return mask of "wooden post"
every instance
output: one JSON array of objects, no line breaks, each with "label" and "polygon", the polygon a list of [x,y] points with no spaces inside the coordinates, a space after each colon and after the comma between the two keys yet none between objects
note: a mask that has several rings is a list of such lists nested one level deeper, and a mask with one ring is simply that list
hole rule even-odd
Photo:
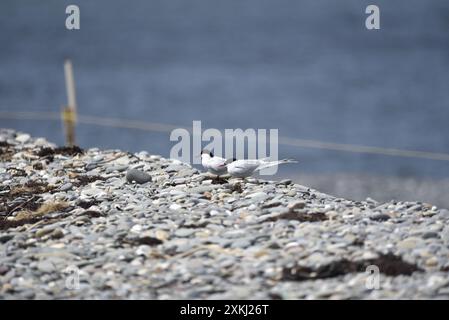
[{"label": "wooden post", "polygon": [[74,78],[73,74],[73,70],[71,60],[67,59],[64,64],[65,79],[67,92],[68,104],[62,111],[62,119],[64,124],[66,136],[66,144],[69,146],[75,146],[75,127],[77,119],[77,108],[76,99]]}]

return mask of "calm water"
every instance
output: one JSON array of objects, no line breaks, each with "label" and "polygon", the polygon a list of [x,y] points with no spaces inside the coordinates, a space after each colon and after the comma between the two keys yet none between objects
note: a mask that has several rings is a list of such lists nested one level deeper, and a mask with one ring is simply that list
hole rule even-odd
[{"label": "calm water", "polygon": [[[189,126],[193,120],[203,120],[203,127],[226,128],[279,128],[279,135],[333,142],[449,153],[449,1],[376,1],[381,10],[381,31],[369,31],[364,28],[365,7],[373,1],[264,0],[226,1],[207,0],[97,1],[48,1],[2,0],[0,6],[0,111],[57,111],[66,101],[62,63],[65,57],[71,57],[74,64],[80,113]],[[301,159],[301,166],[281,168],[284,174],[290,170],[312,173],[359,172],[403,176],[449,177],[449,162],[347,153],[280,146],[280,156]],[[167,134],[81,125],[78,131],[78,143],[84,147],[95,146],[149,151],[167,156],[172,145]],[[0,119],[0,126],[20,129],[62,144],[61,123],[48,121],[37,122]],[[65,6],[72,3],[79,4],[81,11],[81,31],[65,30]]]}]

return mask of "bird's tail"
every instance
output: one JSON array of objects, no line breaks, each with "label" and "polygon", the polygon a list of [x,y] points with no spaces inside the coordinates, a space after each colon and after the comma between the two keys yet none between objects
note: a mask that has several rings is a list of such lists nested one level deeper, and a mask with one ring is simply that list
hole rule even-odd
[{"label": "bird's tail", "polygon": [[291,163],[297,163],[299,162],[293,159],[284,159],[276,161],[267,161],[264,159],[263,158],[263,163],[256,169],[259,170],[265,169],[270,167],[275,166],[282,164]]}]

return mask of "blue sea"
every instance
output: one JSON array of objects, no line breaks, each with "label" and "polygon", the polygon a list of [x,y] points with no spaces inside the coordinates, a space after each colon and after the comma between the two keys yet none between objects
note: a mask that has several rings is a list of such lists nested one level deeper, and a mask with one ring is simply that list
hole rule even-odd
[{"label": "blue sea", "polygon": [[[201,120],[203,128],[279,129],[280,136],[339,143],[444,153],[449,153],[449,1],[404,0],[400,1],[374,1],[380,8],[381,30],[365,29],[365,8],[373,1],[353,0],[336,1],[258,0],[150,0],[95,0],[62,1],[2,0],[0,4],[0,111],[58,112],[67,102],[63,69],[64,59],[68,57],[73,61],[79,114],[135,120],[189,127],[194,120]],[[301,173],[314,174],[357,173],[404,177],[449,178],[449,162],[286,146],[281,144],[278,157],[299,159],[301,164],[279,168],[282,174]],[[83,147],[119,148],[134,151],[145,150],[168,157],[173,144],[167,132],[154,132],[80,124],[77,128],[77,141]],[[65,143],[60,121],[6,119],[0,117],[0,126],[22,130],[60,144]],[[78,4],[81,16],[80,30],[67,30],[65,9],[68,4]]]}]

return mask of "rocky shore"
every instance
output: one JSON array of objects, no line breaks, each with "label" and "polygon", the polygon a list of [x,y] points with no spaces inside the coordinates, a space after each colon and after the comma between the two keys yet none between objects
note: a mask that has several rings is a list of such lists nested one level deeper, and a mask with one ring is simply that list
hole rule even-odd
[{"label": "rocky shore", "polygon": [[308,299],[449,298],[449,211],[426,203],[393,201],[380,204],[374,200],[354,201],[334,197],[287,180],[277,181],[231,179],[215,184],[209,176],[186,164],[143,152],[132,154],[122,151],[57,147],[43,139],[0,128],[0,298],[10,299]]}]

